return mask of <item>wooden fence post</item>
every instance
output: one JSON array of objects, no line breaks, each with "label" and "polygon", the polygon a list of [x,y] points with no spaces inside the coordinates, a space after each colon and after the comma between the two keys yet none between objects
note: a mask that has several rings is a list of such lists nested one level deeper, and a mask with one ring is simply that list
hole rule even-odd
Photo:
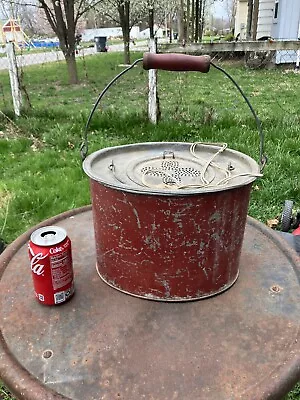
[{"label": "wooden fence post", "polygon": [[[149,69],[149,82],[148,103],[148,112],[149,120],[151,123],[156,124],[158,120],[158,112],[157,91],[157,70],[153,69]],[[157,52],[156,40],[152,38],[150,38],[149,43],[149,50],[152,54]]]},{"label": "wooden fence post", "polygon": [[18,70],[14,43],[11,42],[6,44],[6,51],[8,60],[9,70],[10,81],[13,100],[14,111],[16,116],[20,116],[20,112],[22,103],[22,98],[18,74]]}]

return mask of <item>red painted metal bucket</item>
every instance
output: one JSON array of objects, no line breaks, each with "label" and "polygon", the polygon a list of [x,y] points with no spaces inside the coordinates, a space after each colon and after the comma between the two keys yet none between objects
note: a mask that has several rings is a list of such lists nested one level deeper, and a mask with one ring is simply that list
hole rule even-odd
[{"label": "red painted metal bucket", "polygon": [[88,148],[87,131],[93,114],[104,94],[115,81],[142,60],[144,69],[165,69],[175,71],[191,71],[208,72],[211,65],[224,73],[232,81],[247,103],[256,121],[260,136],[260,166],[249,157],[239,152],[228,149],[226,144],[182,143],[146,143],[108,148],[93,153],[84,160],[83,167],[86,173],[90,177],[96,242],[98,274],[107,284],[123,292],[148,299],[170,301],[185,301],[208,297],[226,290],[236,281],[239,271],[239,261],[245,226],[251,186],[263,167],[266,160],[263,154],[263,135],[260,122],[248,99],[235,81],[226,71],[212,63],[209,56],[193,56],[174,54],[153,54],[145,53],[143,59],[137,60],[113,79],[99,95],[86,124],[84,141],[81,147],[82,158],[86,157]]},{"label": "red painted metal bucket", "polygon": [[175,301],[184,301],[205,298],[226,290],[236,281],[239,271],[239,262],[252,183],[260,173],[259,165],[251,158],[239,152],[214,144],[170,143],[143,143],[102,149],[88,156],[83,163],[84,170],[91,179],[91,188],[94,222],[98,273],[105,282],[116,289],[132,295],[154,300]]}]

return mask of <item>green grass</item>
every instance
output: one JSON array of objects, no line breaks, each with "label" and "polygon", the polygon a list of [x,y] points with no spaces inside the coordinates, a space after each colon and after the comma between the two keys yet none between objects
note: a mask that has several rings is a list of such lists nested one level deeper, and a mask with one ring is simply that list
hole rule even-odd
[{"label": "green grass", "polygon": [[[0,234],[7,242],[11,242],[23,232],[40,221],[66,210],[88,204],[90,200],[88,179],[82,171],[79,150],[83,129],[89,112],[99,93],[105,86],[121,69],[118,65],[123,62],[123,55],[115,53],[107,54],[103,53],[77,60],[81,84],[69,87],[64,62],[40,66],[27,67],[23,72],[23,83],[29,96],[32,109],[26,108],[20,118],[14,119],[7,71],[0,73],[0,138],[1,165],[0,170]],[[230,147],[248,154],[258,160],[259,139],[254,120],[242,98],[227,78],[213,68],[208,74],[188,73],[171,73],[164,71],[159,73],[159,92],[161,111],[161,121],[156,127],[147,122],[147,73],[138,65],[112,87],[103,100],[92,121],[89,132],[90,152],[104,147],[128,143],[150,141],[190,141],[227,142]],[[262,178],[255,183],[248,214],[263,222],[280,214],[284,199],[295,200],[296,207],[300,208],[300,130],[299,75],[278,69],[257,71],[246,69],[241,65],[224,64],[225,69],[234,76],[249,97],[262,122],[265,135],[265,150],[269,159]],[[289,395],[288,400],[300,399],[298,386]],[[141,54],[134,54],[137,59]]]},{"label": "green grass", "polygon": [[16,400],[6,387],[1,383],[1,380],[0,382],[0,400]]},{"label": "green grass", "polygon": [[[0,145],[2,157],[0,194],[9,201],[7,220],[2,233],[5,239],[10,242],[22,232],[40,220],[67,209],[80,206],[89,202],[88,180],[82,172],[79,150],[83,128],[89,112],[101,89],[121,70],[122,54],[100,54],[79,61],[81,84],[69,87],[64,63],[31,67],[24,71],[24,82],[33,108],[25,111],[22,117],[12,123],[1,115],[0,120],[0,129],[3,133]],[[149,124],[146,117],[147,101],[147,73],[138,65],[112,87],[103,100],[92,121],[89,134],[91,151],[107,146],[144,141],[225,141],[231,147],[258,159],[259,139],[254,120],[243,100],[228,79],[218,71],[212,69],[209,74],[160,72],[159,77],[159,91],[162,120],[156,127]],[[248,95],[262,121],[266,139],[265,147],[269,160],[262,179],[257,181],[251,199],[249,214],[263,222],[280,214],[283,201],[288,198],[294,200],[299,208],[300,146],[300,113],[298,75],[277,70],[254,71],[245,69],[241,66],[226,65],[226,69],[234,76]],[[10,91],[7,74],[1,72],[0,107],[12,119]],[[6,201],[0,211],[0,232],[5,217]]]}]

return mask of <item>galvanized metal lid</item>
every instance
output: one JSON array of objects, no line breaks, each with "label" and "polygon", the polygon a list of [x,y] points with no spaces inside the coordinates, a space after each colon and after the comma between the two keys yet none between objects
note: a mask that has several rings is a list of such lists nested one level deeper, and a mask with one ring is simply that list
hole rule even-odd
[{"label": "galvanized metal lid", "polygon": [[246,185],[252,182],[261,175],[259,165],[250,157],[240,152],[228,149],[226,144],[187,143],[179,142],[149,142],[145,143],[135,144],[105,148],[89,155],[83,162],[83,169],[88,176],[108,187],[134,193],[169,195],[187,195],[199,193],[207,193],[231,189]]},{"label": "galvanized metal lid", "polygon": [[30,238],[32,243],[39,246],[52,246],[60,243],[65,239],[67,235],[66,231],[62,228],[57,226],[46,226],[41,228],[40,228],[35,231],[31,234],[31,238]]}]

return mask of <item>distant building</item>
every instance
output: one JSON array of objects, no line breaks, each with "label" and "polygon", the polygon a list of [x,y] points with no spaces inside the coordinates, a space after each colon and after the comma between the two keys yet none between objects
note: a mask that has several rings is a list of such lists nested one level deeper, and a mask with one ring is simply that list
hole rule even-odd
[{"label": "distant building", "polygon": [[90,29],[86,29],[82,30],[82,41],[85,42],[94,41],[94,38],[98,36],[101,37],[122,37],[122,31],[121,27],[117,27],[113,28],[104,28]]},{"label": "distant building", "polygon": [[[94,38],[98,36],[103,36],[109,38],[119,37],[123,37],[123,35],[121,27],[113,27],[109,28],[85,29],[82,30],[82,41],[85,42],[94,41]],[[141,31],[138,26],[133,26],[130,32],[131,39],[146,39],[150,37],[150,32],[149,28]],[[157,26],[155,24],[154,29],[156,36],[161,38],[165,36],[165,31]]]},{"label": "distant building", "polygon": [[271,29],[271,36],[275,38],[282,39],[294,39],[292,40],[300,39],[300,4],[300,0],[275,0],[275,3],[273,11],[273,23]]},{"label": "distant building", "polygon": [[[154,27],[154,32],[156,37],[159,38],[167,37],[167,32],[165,27],[164,29],[155,24]],[[150,29],[148,28],[145,29],[139,32],[139,37],[137,37],[141,39],[143,38],[147,39],[150,38]]]},{"label": "distant building", "polygon": [[26,41],[24,33],[20,25],[17,21],[13,19],[10,19],[4,23],[1,28],[1,32],[0,39],[2,43],[13,42],[17,44],[20,43],[25,43]]}]

